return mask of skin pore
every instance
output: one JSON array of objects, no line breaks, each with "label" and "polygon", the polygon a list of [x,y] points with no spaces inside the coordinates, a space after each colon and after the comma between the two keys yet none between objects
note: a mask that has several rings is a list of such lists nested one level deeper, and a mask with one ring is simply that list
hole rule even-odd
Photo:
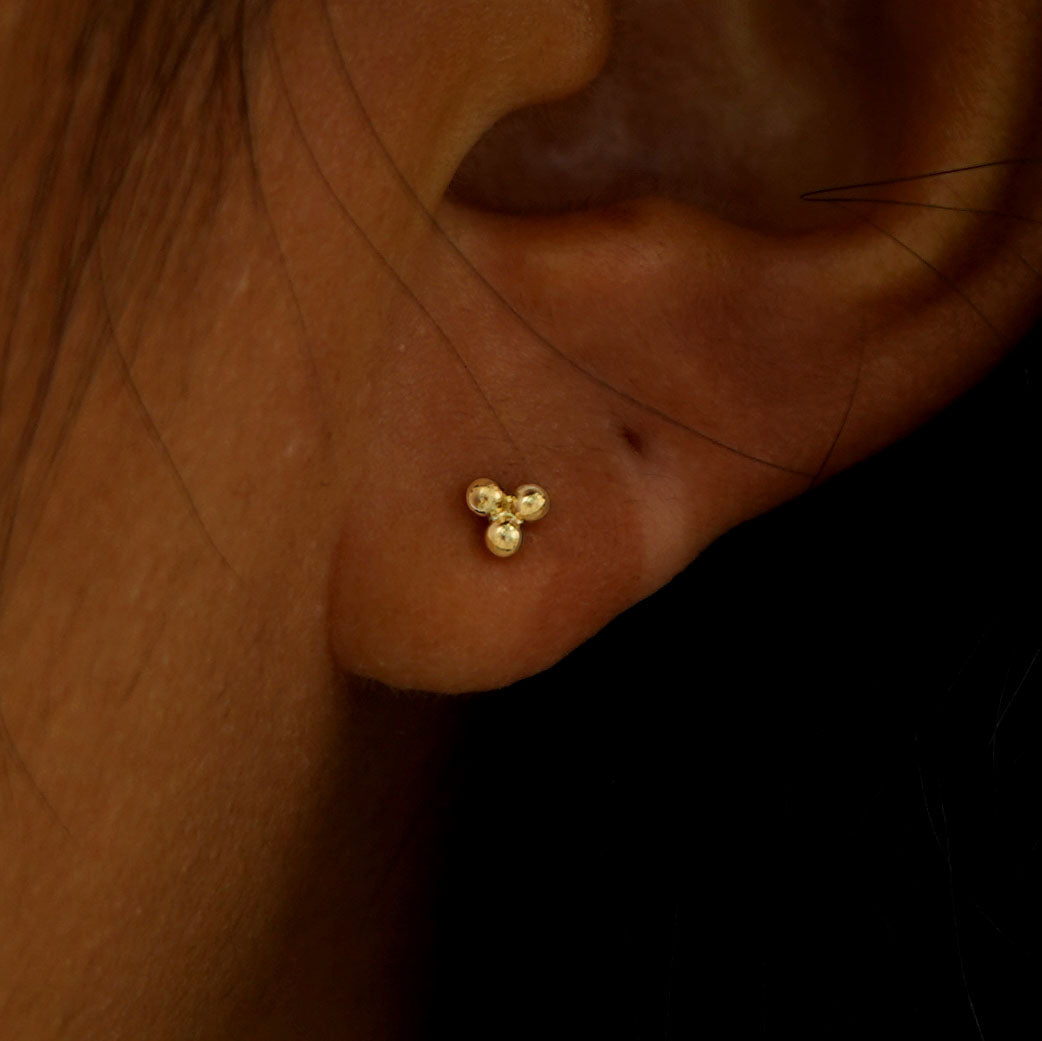
[{"label": "skin pore", "polygon": [[[442,0],[276,0],[268,8],[217,6],[173,65],[164,4],[6,3],[0,11],[1,315],[5,336],[0,423],[6,537],[0,593],[0,800],[0,1034],[25,1038],[289,1037],[306,1019],[309,1038],[405,1034],[400,989],[415,982],[402,951],[419,951],[416,903],[389,910],[378,898],[385,845],[414,811],[442,738],[437,723],[395,736],[400,714],[358,679],[446,693],[496,687],[543,669],[679,570],[718,535],[900,437],[977,381],[1039,314],[1041,241],[1036,223],[963,211],[1040,215],[1039,167],[1025,162],[841,193],[892,201],[827,205],[799,201],[813,190],[1037,155],[1039,3],[726,3]],[[491,559],[462,493],[477,476],[545,485],[554,503],[515,560]]]}]

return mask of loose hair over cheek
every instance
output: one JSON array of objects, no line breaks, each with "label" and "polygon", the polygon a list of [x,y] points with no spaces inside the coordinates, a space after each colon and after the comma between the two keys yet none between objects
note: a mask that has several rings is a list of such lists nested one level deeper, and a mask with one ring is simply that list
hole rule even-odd
[{"label": "loose hair over cheek", "polygon": [[247,148],[250,137],[249,54],[263,30],[269,0],[113,0],[86,6],[63,46],[50,47],[50,25],[40,65],[30,70],[35,92],[10,135],[12,160],[0,170],[1,190],[13,193],[8,210],[20,215],[8,238],[10,264],[0,292],[0,612],[23,538],[30,537],[57,456],[105,350],[115,349],[129,381],[131,344],[113,344],[115,326],[132,299],[141,308],[163,279],[177,248],[202,231],[223,190],[230,155]]}]

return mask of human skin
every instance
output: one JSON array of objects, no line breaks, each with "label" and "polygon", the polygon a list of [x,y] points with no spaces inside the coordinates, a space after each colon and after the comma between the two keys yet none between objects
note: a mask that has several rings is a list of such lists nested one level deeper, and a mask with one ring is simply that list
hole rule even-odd
[{"label": "human skin", "polygon": [[[5,365],[0,429],[6,510],[16,504],[0,590],[0,739],[6,779],[0,837],[0,1034],[27,1039],[279,1037],[395,1036],[404,1032],[402,951],[415,944],[422,892],[392,912],[377,899],[387,846],[424,797],[421,763],[440,754],[441,724],[395,736],[406,713],[360,680],[445,693],[493,688],[543,669],[688,563],[718,535],[898,438],[975,383],[1039,314],[1038,225],[916,206],[800,204],[803,191],[1037,154],[1039,3],[890,4],[658,3],[386,0],[329,4],[278,1],[245,37],[247,114],[202,90],[216,47],[198,46],[133,148],[106,161],[90,132],[113,56],[99,35],[27,264],[21,247],[61,116],[57,96],[92,4],[6,3],[0,15]],[[1038,168],[1022,163],[873,190],[904,201],[1039,215]],[[554,503],[515,559],[491,558],[462,492],[478,476],[545,485]],[[82,214],[79,174],[93,160],[117,187],[71,293],[63,295],[68,229]],[[31,415],[59,301],[68,305],[50,395],[21,458],[13,453]],[[116,101],[132,114],[164,49],[147,43]],[[608,60],[608,75],[577,99],[511,122],[466,158],[502,117],[581,91]],[[328,897],[330,921],[287,929],[305,892],[312,912]]]}]

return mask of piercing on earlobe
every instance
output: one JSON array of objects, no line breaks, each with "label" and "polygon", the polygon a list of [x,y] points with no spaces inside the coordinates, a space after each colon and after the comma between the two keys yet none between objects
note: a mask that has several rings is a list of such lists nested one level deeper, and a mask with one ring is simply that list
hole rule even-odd
[{"label": "piercing on earlobe", "polygon": [[514,555],[520,549],[523,540],[522,525],[527,522],[534,522],[546,516],[550,506],[549,495],[540,485],[529,483],[521,485],[512,495],[506,493],[491,479],[481,478],[472,482],[467,490],[466,499],[468,509],[489,521],[485,536],[486,547],[496,556],[507,557]]}]

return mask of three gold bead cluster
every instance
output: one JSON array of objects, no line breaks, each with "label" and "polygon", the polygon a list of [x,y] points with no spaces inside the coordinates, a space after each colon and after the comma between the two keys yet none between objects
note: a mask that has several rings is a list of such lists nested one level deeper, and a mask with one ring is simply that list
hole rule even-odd
[{"label": "three gold bead cluster", "polygon": [[495,482],[487,478],[481,478],[472,482],[466,492],[466,502],[471,511],[489,521],[484,540],[489,550],[498,557],[510,557],[520,549],[523,539],[522,527],[524,523],[536,521],[546,516],[550,505],[549,496],[541,486],[531,483],[522,485],[512,494],[505,493]]}]

